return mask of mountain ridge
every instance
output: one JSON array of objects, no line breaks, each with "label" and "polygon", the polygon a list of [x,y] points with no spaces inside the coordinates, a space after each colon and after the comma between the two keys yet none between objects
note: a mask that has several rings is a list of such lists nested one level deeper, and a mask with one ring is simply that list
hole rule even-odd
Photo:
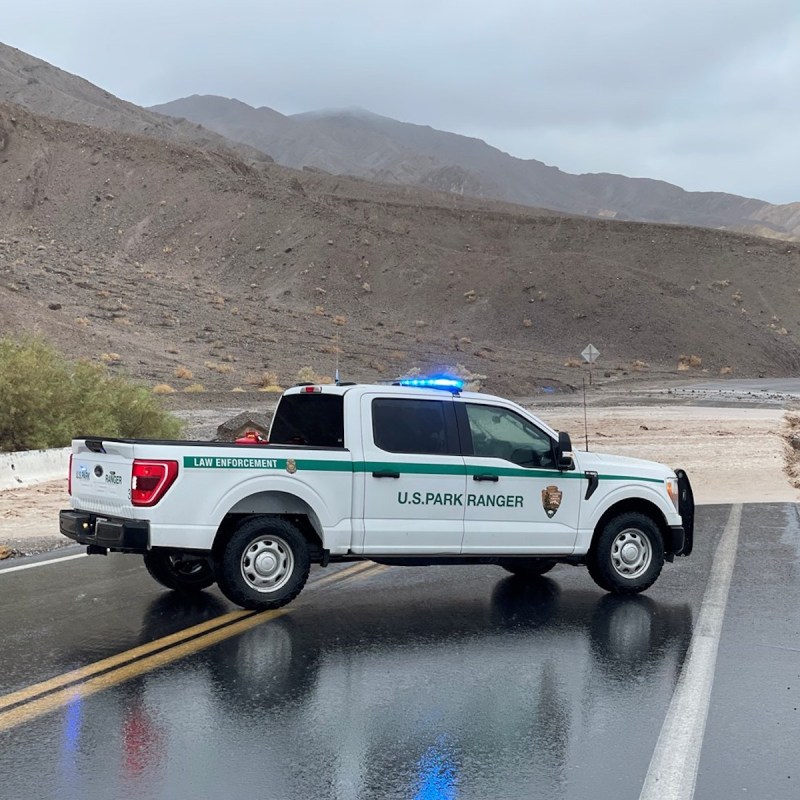
[{"label": "mountain ridge", "polygon": [[[428,126],[401,122],[363,110],[334,109],[287,116],[265,106],[255,109],[241,102],[215,96],[196,95],[151,107],[155,111],[200,122],[222,134],[269,152],[278,163],[295,168],[307,166],[383,182],[423,186],[449,191],[467,191],[474,196],[595,217],[695,225],[752,232],[788,240],[800,239],[800,203],[780,205],[723,192],[690,192],[662,180],[605,173],[570,174],[535,159],[519,159],[479,139],[437,130]],[[459,169],[463,180],[453,188],[448,177],[453,169]],[[234,122],[226,112],[235,104],[238,113]],[[255,115],[242,114],[243,108],[259,112]],[[207,113],[207,105],[213,104],[214,114]]]}]

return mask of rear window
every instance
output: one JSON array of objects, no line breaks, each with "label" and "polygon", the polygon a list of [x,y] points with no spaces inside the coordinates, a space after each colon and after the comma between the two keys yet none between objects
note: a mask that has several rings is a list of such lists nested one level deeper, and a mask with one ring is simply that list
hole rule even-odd
[{"label": "rear window", "polygon": [[452,416],[452,402],[447,405],[441,401],[409,399],[381,398],[372,401],[373,438],[377,447],[388,452],[442,455],[456,452],[453,425],[448,425],[448,412]]},{"label": "rear window", "polygon": [[272,424],[269,437],[269,444],[304,445],[322,447],[344,447],[343,412],[343,396],[323,393],[307,394],[285,394],[278,404]]}]

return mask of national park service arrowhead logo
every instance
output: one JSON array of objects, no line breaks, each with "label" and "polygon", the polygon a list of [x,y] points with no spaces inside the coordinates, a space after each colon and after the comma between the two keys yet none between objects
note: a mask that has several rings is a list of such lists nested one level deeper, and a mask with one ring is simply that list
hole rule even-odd
[{"label": "national park service arrowhead logo", "polygon": [[297,471],[297,467],[295,459],[291,458],[287,460],[286,465],[286,469],[288,473],[293,474]]},{"label": "national park service arrowhead logo", "polygon": [[550,485],[542,490],[542,504],[548,518],[552,518],[558,510],[562,501],[563,493],[556,485]]}]

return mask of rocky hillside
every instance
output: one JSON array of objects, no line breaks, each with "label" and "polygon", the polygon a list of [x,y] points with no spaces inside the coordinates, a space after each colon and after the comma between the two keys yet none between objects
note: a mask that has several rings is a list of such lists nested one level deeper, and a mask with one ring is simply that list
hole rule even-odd
[{"label": "rocky hillside", "polygon": [[238,142],[231,141],[197,123],[171,119],[122,100],[83,79],[0,42],[0,101],[15,103],[36,113],[111,130],[142,134],[171,141],[188,142],[200,147],[218,150],[234,150],[241,158],[258,162],[272,161],[264,152]]},{"label": "rocky hillside", "polygon": [[800,203],[777,206],[758,200],[717,192],[689,192],[663,181],[606,174],[572,175],[538,161],[517,159],[477,139],[401,122],[362,111],[334,111],[285,116],[269,108],[253,108],[241,102],[218,97],[197,95],[153,107],[154,111],[198,122],[210,129],[271,154],[278,163],[297,168],[312,166],[337,174],[355,175],[376,181],[417,186],[602,218],[672,223],[743,231],[785,239],[800,239]]},{"label": "rocky hillside", "polygon": [[347,379],[391,378],[412,368],[461,364],[469,372],[486,376],[487,387],[517,394],[580,380],[579,353],[590,340],[602,353],[597,369],[611,378],[624,374],[649,376],[732,373],[736,375],[793,375],[800,366],[800,254],[793,244],[697,228],[594,220],[285,168],[272,164],[254,166],[234,156],[37,116],[17,106],[0,103],[0,324],[3,332],[40,331],[72,356],[84,356],[180,390],[196,384],[220,390],[295,382],[301,369],[332,376],[337,362]]}]

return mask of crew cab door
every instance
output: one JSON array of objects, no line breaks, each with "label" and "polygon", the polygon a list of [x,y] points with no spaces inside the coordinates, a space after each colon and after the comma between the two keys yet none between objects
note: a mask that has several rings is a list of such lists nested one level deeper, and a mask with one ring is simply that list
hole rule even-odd
[{"label": "crew cab door", "polygon": [[467,471],[467,486],[465,498],[465,529],[462,553],[566,554],[572,552],[576,542],[582,489],[586,481],[576,471],[561,471],[556,468],[554,439],[544,430],[512,409],[477,401],[455,402]]},{"label": "crew cab door", "polygon": [[430,397],[367,394],[361,397],[364,497],[364,553],[385,554],[427,554],[460,552],[463,536],[464,497],[466,481],[465,460],[461,457],[452,397],[439,392]]}]

